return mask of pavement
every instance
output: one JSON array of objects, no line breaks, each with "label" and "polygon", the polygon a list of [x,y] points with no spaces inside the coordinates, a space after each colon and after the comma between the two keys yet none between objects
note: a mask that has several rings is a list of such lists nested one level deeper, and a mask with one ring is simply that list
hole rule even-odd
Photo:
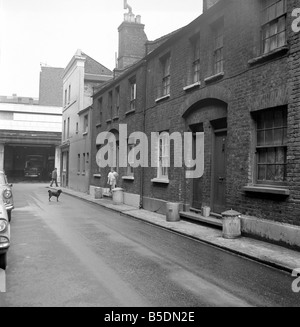
[{"label": "pavement", "polygon": [[143,221],[146,223],[152,224],[179,234],[184,235],[205,243],[261,263],[279,269],[286,271],[290,273],[295,269],[300,267],[300,252],[281,246],[251,238],[242,236],[234,239],[229,239],[223,238],[221,229],[206,226],[193,222],[181,219],[175,222],[170,222],[166,220],[166,216],[164,215],[122,204],[114,204],[111,198],[104,197],[100,199],[96,199],[91,195],[66,188],[60,187],[48,187],[52,189],[61,189],[64,193],[101,206],[113,211],[118,212],[122,215]]}]

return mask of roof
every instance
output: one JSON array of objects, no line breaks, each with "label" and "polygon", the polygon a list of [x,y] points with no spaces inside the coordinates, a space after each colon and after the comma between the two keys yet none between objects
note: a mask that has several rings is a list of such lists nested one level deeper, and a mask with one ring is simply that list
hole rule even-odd
[{"label": "roof", "polygon": [[112,75],[112,71],[107,68],[89,56],[83,52],[82,51],[82,56],[86,58],[85,67],[85,73],[91,74],[108,75]]}]

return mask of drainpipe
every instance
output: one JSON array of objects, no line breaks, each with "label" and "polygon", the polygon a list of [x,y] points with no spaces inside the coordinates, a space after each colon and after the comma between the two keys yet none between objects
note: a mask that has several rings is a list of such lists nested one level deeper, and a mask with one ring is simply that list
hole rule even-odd
[{"label": "drainpipe", "polygon": [[[144,97],[143,110],[142,129],[143,129],[142,132],[145,133],[145,120],[147,101],[147,61],[145,60],[143,60],[144,74]],[[145,167],[141,167],[140,180],[140,202],[139,207],[140,209],[143,208],[143,198],[144,172]]]}]

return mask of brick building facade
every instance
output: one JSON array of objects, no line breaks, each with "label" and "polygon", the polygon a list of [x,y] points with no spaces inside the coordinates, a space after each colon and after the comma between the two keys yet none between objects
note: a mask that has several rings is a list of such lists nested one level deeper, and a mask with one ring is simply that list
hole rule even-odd
[{"label": "brick building facade", "polygon": [[[299,226],[300,196],[299,163],[299,56],[300,34],[291,31],[292,10],[300,6],[299,1],[274,0],[239,0],[223,1],[204,1],[204,13],[188,25],[165,38],[140,61],[128,69],[116,79],[108,84],[94,96],[94,123],[100,119],[100,107],[102,112],[101,125],[94,126],[93,143],[95,157],[100,145],[95,146],[97,135],[103,131],[118,131],[119,124],[127,124],[128,135],[134,131],[143,131],[151,140],[151,133],[156,132],[180,133],[191,132],[195,135],[204,135],[204,172],[202,178],[186,179],[186,166],[175,168],[174,146],[163,140],[157,145],[161,162],[169,155],[166,149],[170,147],[170,168],[150,167],[150,158],[148,168],[134,168],[130,179],[124,169],[119,171],[121,177],[119,186],[123,187],[127,198],[146,209],[164,213],[166,202],[181,202],[184,210],[200,211],[203,206],[208,206],[212,214],[217,216],[227,209],[234,209],[242,213],[245,231],[272,239],[265,231],[271,222]],[[108,115],[111,105],[106,105],[106,101],[120,104],[118,119]],[[103,168],[100,180],[91,179],[91,185],[106,187],[106,172]],[[130,110],[131,92],[133,79],[136,83],[135,110]],[[128,147],[137,141],[128,138]],[[93,170],[99,167],[93,162]],[[253,223],[257,228],[256,232],[252,227]],[[148,157],[152,157],[149,148]],[[259,227],[262,221],[265,227]],[[114,92],[119,86],[119,93]]]}]

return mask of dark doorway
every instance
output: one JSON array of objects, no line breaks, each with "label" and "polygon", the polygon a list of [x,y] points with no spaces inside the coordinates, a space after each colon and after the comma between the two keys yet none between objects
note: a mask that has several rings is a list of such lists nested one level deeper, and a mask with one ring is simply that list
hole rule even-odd
[{"label": "dark doorway", "polygon": [[[192,206],[193,208],[201,210],[203,198],[203,175],[202,177],[193,179],[193,197]],[[195,159],[197,154],[196,153],[196,133],[199,132],[204,132],[203,125],[202,123],[198,124],[192,125],[190,127],[193,133],[193,159]],[[197,155],[200,156],[200,154]]]},{"label": "dark doorway", "polygon": [[213,200],[212,209],[214,213],[221,213],[226,210],[226,168],[227,138],[227,131],[215,131],[214,151],[213,164],[213,188],[212,190],[213,194],[212,198]]}]

